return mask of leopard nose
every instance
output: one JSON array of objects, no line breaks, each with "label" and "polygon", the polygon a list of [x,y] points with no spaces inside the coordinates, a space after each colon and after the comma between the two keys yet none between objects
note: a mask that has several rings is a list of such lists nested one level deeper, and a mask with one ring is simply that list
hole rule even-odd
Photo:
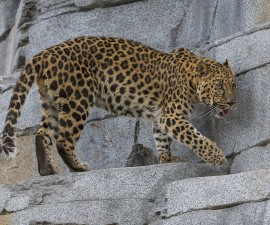
[{"label": "leopard nose", "polygon": [[237,103],[234,101],[230,102],[227,102],[228,106],[229,104],[231,108],[233,106]]}]

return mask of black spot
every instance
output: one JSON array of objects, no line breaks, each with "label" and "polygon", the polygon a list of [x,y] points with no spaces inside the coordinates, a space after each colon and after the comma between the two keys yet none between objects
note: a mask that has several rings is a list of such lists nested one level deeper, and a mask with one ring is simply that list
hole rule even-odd
[{"label": "black spot", "polygon": [[42,105],[41,105],[44,110],[48,110],[49,108],[49,107],[46,103],[42,103]]},{"label": "black spot", "polygon": [[71,107],[71,108],[75,109],[76,107],[76,102],[74,101],[70,101],[70,103],[69,103]]},{"label": "black spot", "polygon": [[89,108],[88,107],[88,102],[84,99],[83,98],[80,102],[81,105],[84,106],[85,109]]},{"label": "black spot", "polygon": [[125,78],[122,73],[120,73],[116,76],[116,80],[120,82],[120,83],[124,82]]},{"label": "black spot", "polygon": [[117,55],[114,56],[114,61],[118,61],[119,60],[119,56]]},{"label": "black spot", "polygon": [[121,96],[117,96],[116,98],[116,102],[119,103],[121,102]]},{"label": "black spot", "polygon": [[78,82],[78,86],[84,86],[85,82],[83,79],[80,79]]},{"label": "black spot", "polygon": [[63,69],[63,62],[61,61],[59,61],[58,66],[59,69]]},{"label": "black spot", "polygon": [[50,89],[54,91],[57,90],[58,85],[56,81],[54,80],[50,85]]},{"label": "black spot", "polygon": [[77,106],[76,110],[81,113],[83,113],[85,111],[81,106]]},{"label": "black spot", "polygon": [[120,89],[120,93],[123,94],[127,91],[126,90],[125,87],[121,87]]},{"label": "black spot", "polygon": [[71,96],[73,94],[73,90],[72,87],[68,86],[66,88],[66,92],[68,96]]},{"label": "black spot", "polygon": [[128,62],[129,61],[125,60],[121,63],[121,67],[124,69],[127,69],[128,67]]},{"label": "black spot", "polygon": [[108,63],[106,62],[105,62],[101,64],[102,69],[106,69],[108,67]]},{"label": "black spot", "polygon": [[102,54],[99,53],[95,56],[97,60],[101,60],[103,58]]},{"label": "black spot", "polygon": [[134,87],[130,87],[129,92],[133,94],[136,92],[136,88]]},{"label": "black spot", "polygon": [[23,94],[26,90],[26,87],[24,86],[20,86],[20,90]]},{"label": "black spot", "polygon": [[81,119],[80,113],[79,115],[77,112],[74,112],[73,111],[72,116],[76,121],[80,121]]},{"label": "black spot", "polygon": [[59,97],[63,98],[67,98],[67,94],[66,93],[62,88],[59,93]]},{"label": "black spot", "polygon": [[40,69],[40,65],[38,63],[37,65],[36,63],[35,68],[36,73],[39,73]]},{"label": "black spot", "polygon": [[27,73],[28,74],[32,74],[33,70],[32,72],[32,68],[31,64],[27,64],[25,67],[25,69]]},{"label": "black spot", "polygon": [[136,74],[135,73],[132,77],[133,81],[136,82],[138,81],[138,75]]},{"label": "black spot", "polygon": [[64,104],[62,107],[62,111],[66,113],[69,113],[70,111],[70,106],[68,104]]},{"label": "black spot", "polygon": [[91,53],[93,54],[97,52],[97,47],[95,46],[91,46],[90,49]]},{"label": "black spot", "polygon": [[118,85],[116,84],[114,84],[110,86],[110,90],[113,92],[115,92],[116,89]]},{"label": "black spot", "polygon": [[171,126],[171,122],[169,118],[167,118],[166,123],[166,124],[169,128]]},{"label": "black spot", "polygon": [[55,64],[57,60],[56,59],[56,58],[52,56],[50,59],[50,62],[53,64]]},{"label": "black spot", "polygon": [[129,100],[125,100],[124,104],[127,106],[130,106],[131,102]]},{"label": "black spot", "polygon": [[120,50],[119,49],[119,44],[114,44],[113,46],[116,51]]},{"label": "black spot", "polygon": [[79,100],[81,98],[81,94],[77,89],[75,92],[75,99]]},{"label": "black spot", "polygon": [[110,96],[108,99],[108,103],[112,103],[112,98]]},{"label": "black spot", "polygon": [[148,85],[151,81],[151,79],[150,75],[148,75],[145,77],[145,81]]},{"label": "black spot", "polygon": [[73,125],[72,121],[71,120],[67,120],[67,126],[70,127]]},{"label": "black spot", "polygon": [[56,76],[57,71],[57,67],[55,66],[54,66],[50,69],[52,69],[53,75],[54,76]]},{"label": "black spot", "polygon": [[82,93],[82,95],[86,98],[87,98],[89,94],[87,89],[85,88],[84,88],[81,93]]},{"label": "black spot", "polygon": [[109,75],[113,75],[113,73],[114,73],[112,69],[109,69],[108,72]]},{"label": "black spot", "polygon": [[74,127],[73,130],[73,134],[77,134],[79,131],[77,127]]},{"label": "black spot", "polygon": [[67,62],[67,57],[63,55],[62,54],[61,59],[62,61]]},{"label": "black spot", "polygon": [[75,85],[76,87],[76,80],[74,76],[72,76],[74,75],[70,76],[70,81],[74,87]]}]

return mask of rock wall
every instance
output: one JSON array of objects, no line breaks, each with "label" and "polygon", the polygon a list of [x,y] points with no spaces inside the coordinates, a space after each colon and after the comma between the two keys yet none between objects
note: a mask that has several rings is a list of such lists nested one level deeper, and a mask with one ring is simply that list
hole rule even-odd
[{"label": "rock wall", "polygon": [[113,117],[102,111],[96,110],[90,115],[82,137],[78,144],[78,152],[83,161],[89,162],[94,171],[81,174],[66,174],[67,170],[62,164],[63,172],[56,176],[40,178],[37,172],[37,165],[34,148],[34,134],[37,130],[40,118],[40,109],[36,89],[32,90],[25,106],[18,129],[18,147],[20,154],[14,161],[0,164],[0,217],[0,224],[98,224],[138,224],[165,225],[174,224],[269,224],[269,189],[270,149],[268,145],[270,134],[270,75],[270,2],[266,0],[181,0],[56,0],[1,0],[0,6],[0,131],[2,129],[13,86],[20,70],[28,59],[43,49],[72,37],[85,35],[98,36],[113,36],[129,38],[163,51],[169,51],[181,47],[188,47],[198,54],[211,57],[221,62],[228,58],[233,63],[238,85],[237,106],[225,120],[206,120],[202,118],[194,118],[194,122],[201,131],[216,142],[225,152],[229,160],[227,164],[219,168],[215,168],[202,163],[199,158],[187,148],[177,143],[172,144],[173,153],[183,158],[185,163],[152,166],[137,168],[123,168],[134,145],[134,138],[138,136],[138,142],[154,150],[151,125],[140,121],[140,129],[135,132],[136,121],[121,117]]}]

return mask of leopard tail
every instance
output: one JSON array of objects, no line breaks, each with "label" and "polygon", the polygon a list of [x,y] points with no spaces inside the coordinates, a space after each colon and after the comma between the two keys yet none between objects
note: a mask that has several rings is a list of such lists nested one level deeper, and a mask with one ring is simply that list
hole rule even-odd
[{"label": "leopard tail", "polygon": [[2,145],[0,148],[0,157],[4,156],[5,160],[13,159],[17,155],[17,151],[15,143],[15,139],[16,135],[15,132],[17,123],[19,118],[21,114],[22,109],[26,99],[33,84],[36,79],[36,75],[40,73],[41,67],[41,62],[34,58],[27,63],[22,71],[14,88],[12,96],[10,102],[7,115],[5,121],[3,132],[3,140]]}]

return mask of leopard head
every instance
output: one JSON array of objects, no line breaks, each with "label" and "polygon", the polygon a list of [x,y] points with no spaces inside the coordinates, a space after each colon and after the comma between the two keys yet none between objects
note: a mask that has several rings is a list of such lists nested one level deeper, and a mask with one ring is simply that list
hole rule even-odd
[{"label": "leopard head", "polygon": [[227,115],[229,111],[236,103],[236,89],[237,87],[235,82],[236,78],[235,74],[232,69],[229,62],[227,60],[223,65],[217,62],[209,59],[203,59],[197,64],[198,80],[197,90],[198,98],[200,102],[212,106],[216,117],[221,118]]}]

